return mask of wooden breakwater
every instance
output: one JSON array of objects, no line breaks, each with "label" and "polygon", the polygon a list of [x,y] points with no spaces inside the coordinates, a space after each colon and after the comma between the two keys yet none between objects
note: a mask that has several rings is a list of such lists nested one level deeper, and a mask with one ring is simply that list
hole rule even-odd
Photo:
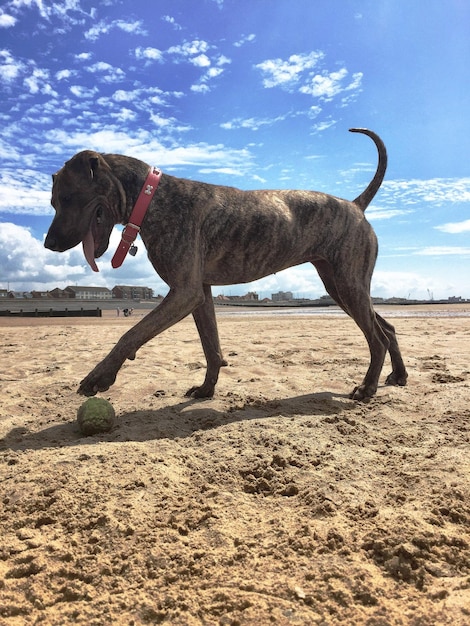
[{"label": "wooden breakwater", "polygon": [[42,309],[38,308],[32,309],[0,309],[0,317],[4,316],[5,317],[102,317],[102,312],[101,308],[73,308],[69,309],[68,307],[63,309],[54,308]]}]

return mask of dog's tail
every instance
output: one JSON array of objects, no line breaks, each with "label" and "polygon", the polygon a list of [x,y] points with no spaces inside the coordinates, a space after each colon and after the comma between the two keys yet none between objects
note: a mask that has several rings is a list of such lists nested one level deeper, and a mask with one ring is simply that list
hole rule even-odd
[{"label": "dog's tail", "polygon": [[378,165],[374,177],[368,186],[353,202],[355,204],[364,212],[376,194],[382,183],[384,178],[387,166],[387,154],[385,146],[383,142],[377,134],[367,129],[351,128],[350,132],[362,133],[369,136],[374,142],[378,151]]}]

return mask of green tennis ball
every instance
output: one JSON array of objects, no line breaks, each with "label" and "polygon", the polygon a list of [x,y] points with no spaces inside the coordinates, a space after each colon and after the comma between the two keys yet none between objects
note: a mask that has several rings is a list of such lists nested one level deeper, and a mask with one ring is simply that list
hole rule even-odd
[{"label": "green tennis ball", "polygon": [[87,436],[107,432],[112,428],[114,422],[115,414],[113,406],[106,400],[102,398],[91,397],[84,402],[79,408],[77,412],[77,420],[81,433]]}]

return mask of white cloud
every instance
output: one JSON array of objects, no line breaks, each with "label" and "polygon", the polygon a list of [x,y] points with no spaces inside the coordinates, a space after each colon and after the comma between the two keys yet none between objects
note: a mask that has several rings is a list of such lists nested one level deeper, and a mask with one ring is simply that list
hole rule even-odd
[{"label": "white cloud", "polygon": [[400,203],[408,205],[413,205],[423,202],[432,203],[439,206],[450,203],[454,204],[459,203],[470,203],[470,178],[465,177],[463,178],[447,178],[398,180],[384,181],[381,187],[382,198],[390,199],[395,203]]},{"label": "white cloud", "polygon": [[209,44],[205,41],[201,40],[194,40],[190,42],[185,42],[180,45],[170,47],[167,52],[170,54],[180,56],[187,58],[206,53],[210,48]]},{"label": "white cloud", "polygon": [[0,14],[0,28],[8,28],[12,27],[16,24],[17,20],[16,18],[8,14],[4,13]]},{"label": "white cloud", "polygon": [[28,89],[31,94],[42,93],[42,94],[57,97],[58,93],[52,88],[48,81],[49,79],[49,72],[43,69],[35,68],[29,76],[24,79],[24,84]]},{"label": "white cloud", "polygon": [[318,64],[324,57],[324,53],[320,51],[315,51],[308,54],[295,54],[290,56],[287,60],[278,59],[269,59],[254,66],[261,71],[264,76],[263,85],[267,88],[271,88],[280,86],[286,88],[291,88],[298,83],[302,74],[318,65]]},{"label": "white cloud", "polygon": [[430,278],[421,272],[405,271],[389,271],[377,269],[372,276],[371,287],[371,291],[372,295],[385,298],[398,297],[406,298],[410,297],[417,298],[428,298],[427,288],[434,283]]},{"label": "white cloud", "polygon": [[145,59],[151,61],[163,61],[163,53],[159,49],[152,47],[147,47],[145,48],[139,47],[135,49],[134,53],[137,59]]},{"label": "white cloud", "polygon": [[241,39],[233,43],[234,47],[241,47],[247,43],[251,43],[255,41],[256,39],[256,35],[252,33],[251,34],[241,37]]},{"label": "white cloud", "polygon": [[70,91],[75,97],[84,99],[91,98],[99,91],[96,87],[90,88],[79,85],[73,85],[70,87]]},{"label": "white cloud", "polygon": [[241,128],[249,129],[255,131],[264,126],[271,126],[277,123],[286,119],[289,115],[283,115],[273,118],[236,118],[230,121],[220,124],[220,127],[226,130],[235,130]]},{"label": "white cloud", "polygon": [[210,87],[206,84],[195,84],[190,87],[190,91],[197,93],[206,93],[210,92]]},{"label": "white cloud", "polygon": [[211,65],[211,62],[208,56],[204,54],[201,54],[197,56],[192,58],[191,59],[191,64],[192,62],[195,66],[202,67],[207,67]]},{"label": "white cloud", "polygon": [[108,83],[116,82],[124,80],[125,76],[124,72],[121,68],[115,67],[105,62],[100,61],[86,68],[87,71],[94,74],[102,75],[101,81]]},{"label": "white cloud", "polygon": [[[94,132],[68,132],[60,127],[48,132],[48,141],[43,145],[43,149],[49,154],[64,154],[64,158],[69,158],[73,154],[81,150],[88,149],[96,150],[100,152],[116,153],[136,157],[147,163],[174,169],[192,167],[226,167],[236,169],[243,172],[247,175],[251,175],[253,157],[248,149],[235,149],[227,147],[222,144],[211,145],[203,142],[184,145],[171,143],[170,147],[163,144],[152,130],[140,130],[131,135],[124,132],[107,129]],[[62,165],[58,162],[57,167]]]},{"label": "white cloud", "polygon": [[441,225],[435,226],[435,229],[439,230],[446,233],[455,234],[459,234],[465,232],[470,232],[470,218],[461,222],[448,223]]},{"label": "white cloud", "polygon": [[0,78],[8,83],[13,82],[17,78],[19,74],[23,72],[25,68],[25,66],[23,62],[15,59],[8,50],[4,49],[5,50],[0,50]]},{"label": "white cloud", "polygon": [[357,73],[353,75],[352,81],[345,85],[344,82],[349,74],[345,67],[337,71],[333,72],[324,71],[320,74],[317,74],[310,79],[307,84],[303,85],[299,90],[300,92],[325,101],[331,101],[337,95],[346,91],[356,91],[360,88],[362,79],[362,73]]},{"label": "white cloud", "polygon": [[42,215],[49,214],[52,210],[50,206],[50,188],[51,190],[50,176],[46,175],[34,170],[19,168],[10,172],[3,171],[0,175],[0,213],[16,213]]},{"label": "white cloud", "polygon": [[336,125],[337,121],[330,118],[330,119],[325,120],[317,123],[312,126],[312,133],[318,133],[323,132],[328,129]]},{"label": "white cloud", "polygon": [[75,57],[76,59],[82,61],[86,61],[92,58],[93,54],[90,52],[85,52],[75,55]]},{"label": "white cloud", "polygon": [[119,111],[110,113],[110,116],[120,122],[128,122],[134,120],[137,116],[136,112],[123,106]]},{"label": "white cloud", "polygon": [[70,78],[76,75],[76,72],[73,71],[69,69],[59,70],[55,75],[55,78],[59,81]]},{"label": "white cloud", "polygon": [[71,284],[82,279],[86,272],[85,269],[86,263],[78,249],[58,255],[44,248],[42,242],[35,238],[27,228],[8,222],[3,222],[0,229],[0,262],[2,269],[2,282],[10,283],[10,287],[15,290],[24,285],[26,289],[31,289],[33,285],[42,285],[47,282],[53,288],[59,282],[66,282]]},{"label": "white cloud", "polygon": [[150,118],[153,124],[159,128],[165,130],[169,133],[180,132],[184,132],[188,131],[192,128],[188,125],[181,124],[176,118],[172,117],[164,117],[158,114],[154,113],[150,113]]},{"label": "white cloud", "polygon": [[131,34],[139,34],[146,35],[147,33],[143,26],[141,21],[137,20],[128,22],[124,20],[109,21],[103,20],[94,25],[94,26],[84,33],[85,38],[91,41],[95,41],[100,37],[109,33],[114,29],[118,29]]},{"label": "white cloud", "polygon": [[168,15],[164,15],[166,16],[162,16],[161,20],[172,25],[175,30],[182,30],[182,27],[176,22],[175,18],[172,17]]},{"label": "white cloud", "polygon": [[395,209],[380,208],[378,207],[370,206],[367,210],[367,219],[371,222],[381,220],[386,220],[404,216],[413,213],[413,210]]},{"label": "white cloud", "polygon": [[424,248],[417,251],[413,253],[420,256],[462,256],[470,256],[470,247],[452,246],[428,246]]}]

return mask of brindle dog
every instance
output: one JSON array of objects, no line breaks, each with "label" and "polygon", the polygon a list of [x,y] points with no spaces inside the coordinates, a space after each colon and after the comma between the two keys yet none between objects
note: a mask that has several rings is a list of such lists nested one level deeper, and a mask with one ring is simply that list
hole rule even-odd
[{"label": "brindle dog", "polygon": [[[143,221],[140,234],[156,272],[169,286],[169,293],[158,306],[122,336],[114,348],[81,382],[78,393],[89,396],[109,389],[126,359],[134,359],[139,347],[192,312],[200,336],[207,363],[204,384],[190,388],[186,395],[199,398],[213,396],[220,368],[226,364],[220,347],[211,287],[249,282],[292,266],[310,262],[315,266],[328,293],[346,313],[352,317],[365,336],[370,349],[370,364],[362,383],[354,388],[350,397],[356,400],[368,399],[375,394],[387,349],[391,356],[392,371],[385,382],[392,385],[406,385],[407,375],[393,327],[374,311],[370,296],[370,282],[378,251],[377,238],[363,213],[383,182],[387,161],[385,146],[377,134],[365,129],[350,129],[370,136],[378,149],[378,168],[368,187],[352,202],[319,192],[288,190],[263,190],[247,191],[164,175]],[[126,224],[150,168],[140,160],[120,155],[99,153],[87,150],[77,154],[53,176],[52,203],[56,213],[45,240],[45,247],[61,253],[83,242],[90,265],[107,250],[111,231],[116,224]]]}]

